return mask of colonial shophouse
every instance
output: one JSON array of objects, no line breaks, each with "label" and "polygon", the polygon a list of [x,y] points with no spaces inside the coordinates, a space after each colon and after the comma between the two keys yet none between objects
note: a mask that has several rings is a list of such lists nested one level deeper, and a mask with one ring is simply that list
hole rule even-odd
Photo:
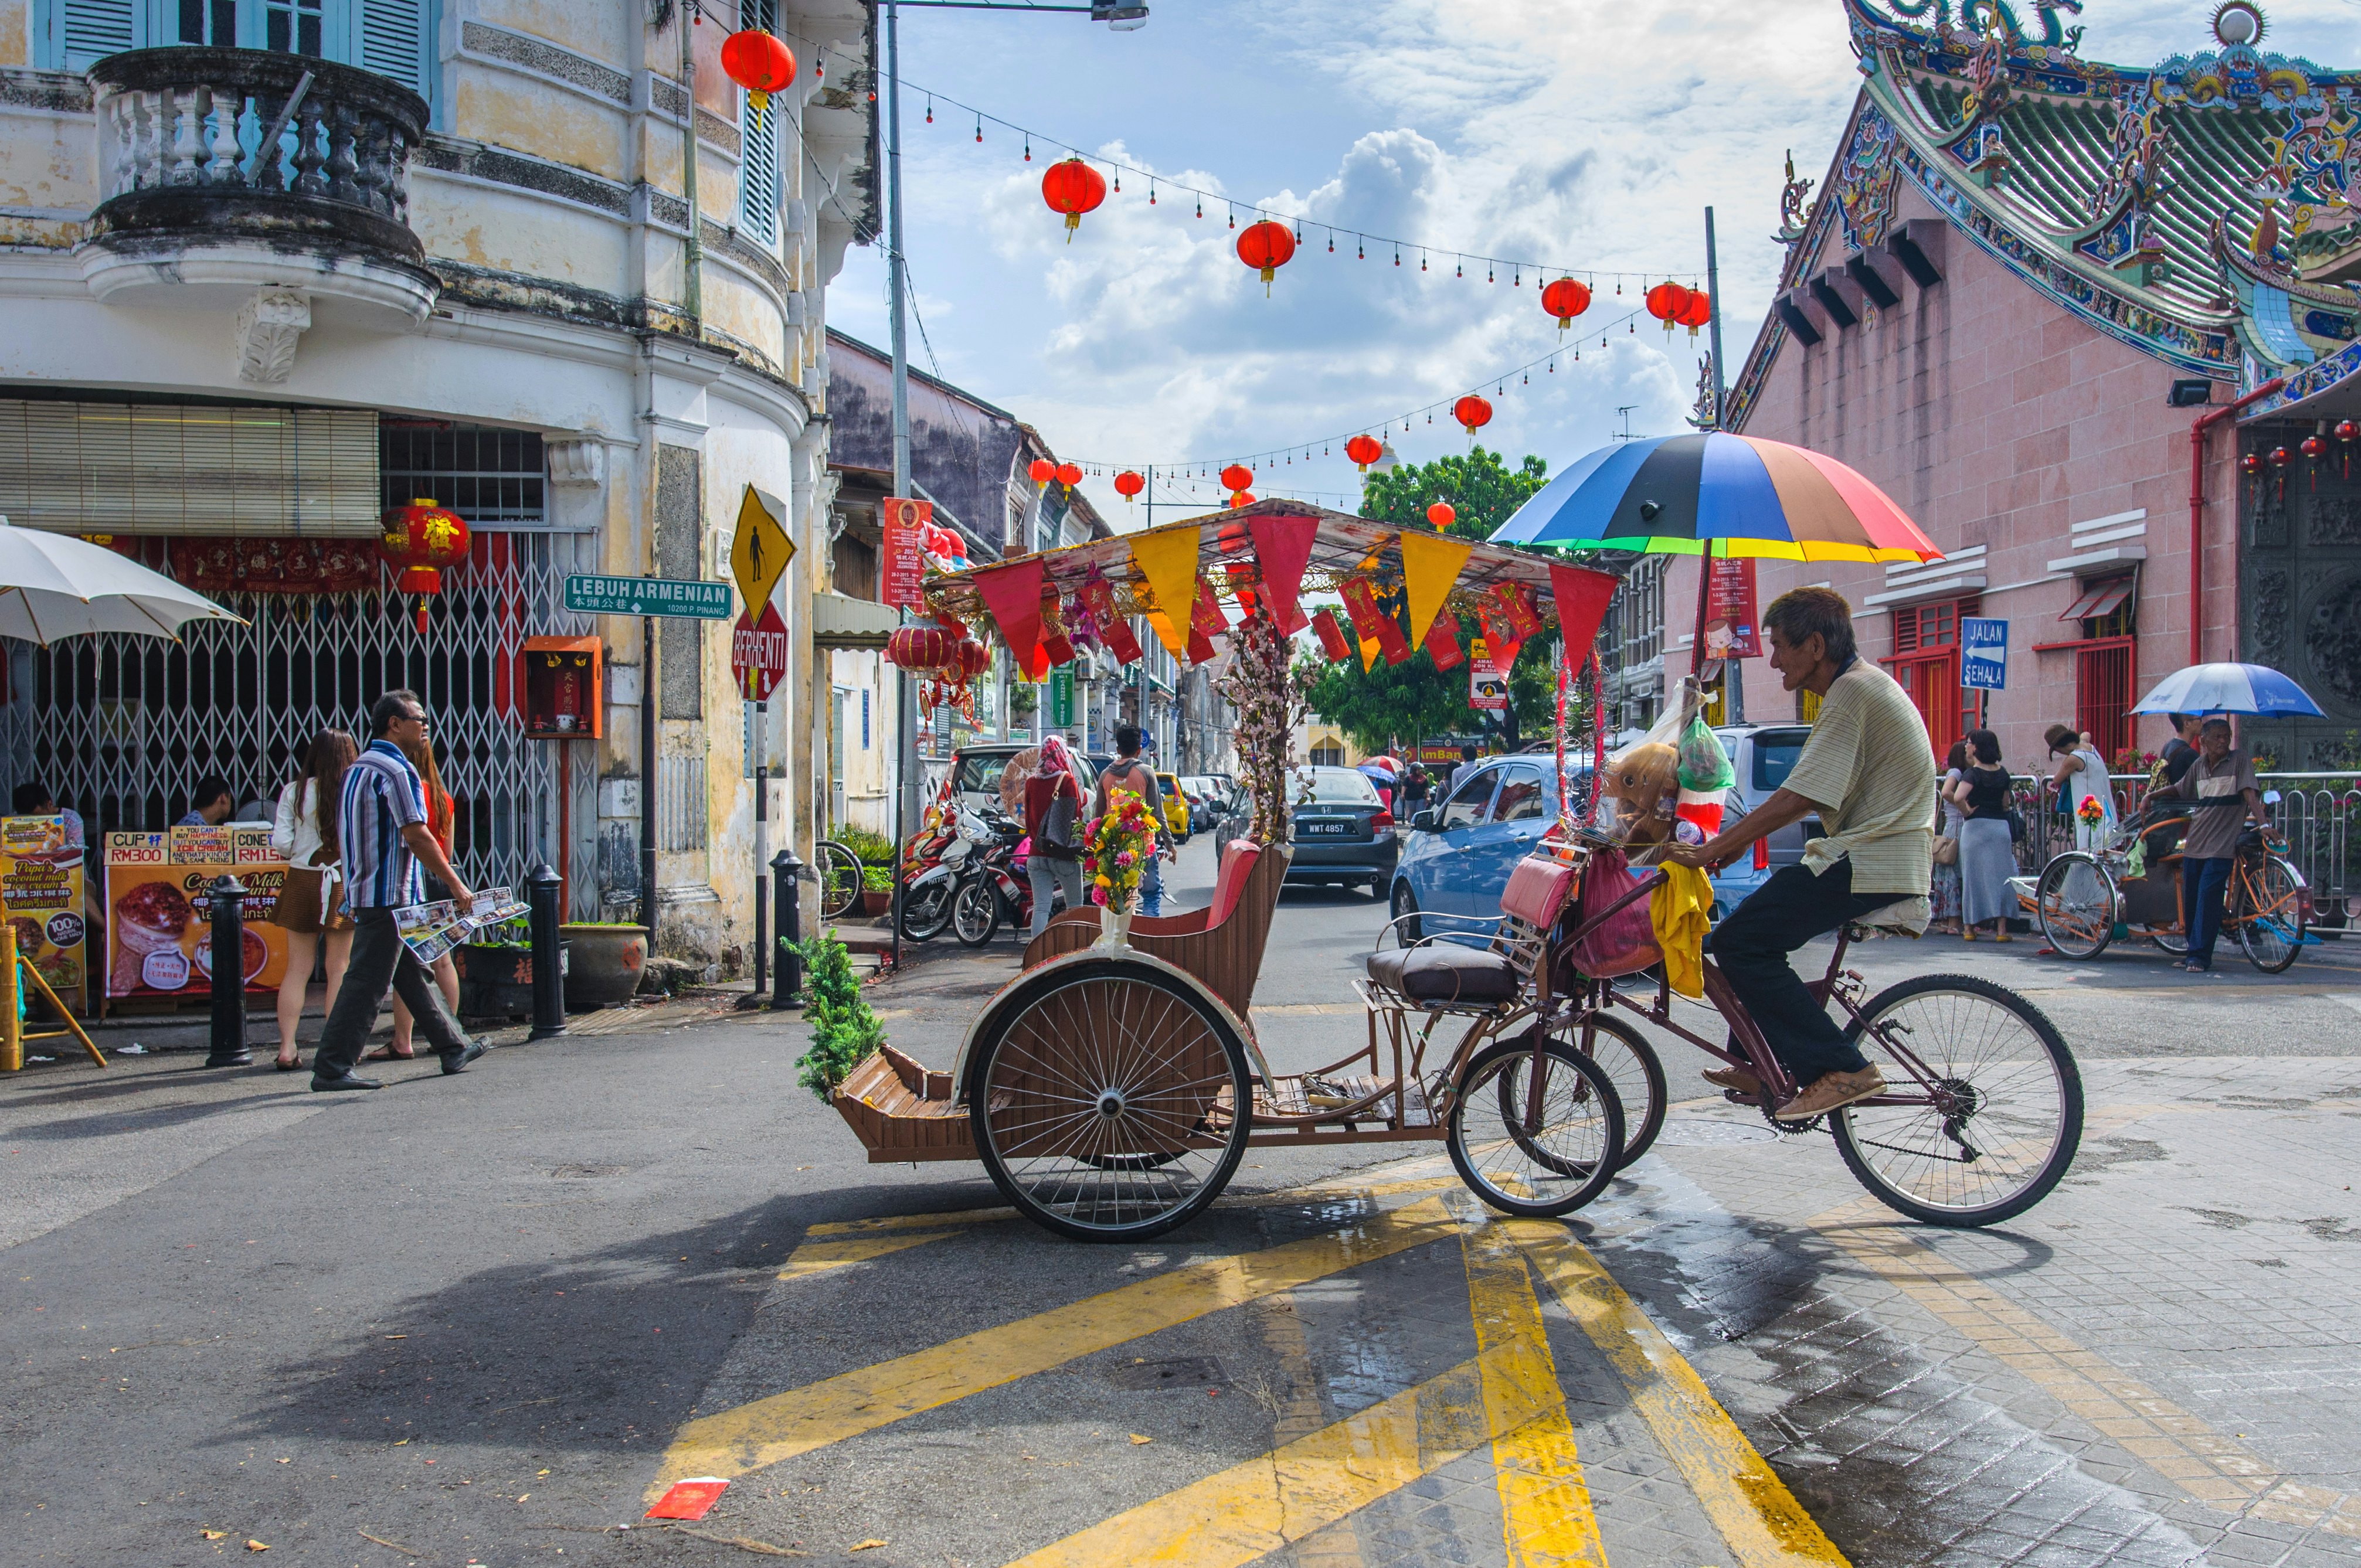
[{"label": "colonial shophouse", "polygon": [[[1959,621],[1975,615],[2008,622],[2007,685],[1981,709],[2019,770],[2040,763],[2046,726],[2064,721],[2094,733],[2108,755],[2161,745],[2164,723],[2126,711],[2157,679],[2196,660],[2247,659],[2285,668],[2328,709],[2328,722],[2257,724],[2249,734],[2282,767],[2350,765],[2347,733],[2361,725],[2361,215],[2352,205],[2361,76],[2270,51],[2264,13],[2246,0],[2187,8],[2191,49],[2148,67],[2086,62],[2054,5],[1975,7],[1992,28],[1980,34],[1948,0],[1895,5],[1907,18],[1845,0],[1863,82],[1815,203],[1791,184],[1784,267],[1774,308],[1730,390],[1729,427],[1836,455],[1887,489],[1947,553],[1928,565],[1807,567],[1763,563],[1761,595],[1825,580],[1852,599],[1861,645],[1910,688],[1941,751],[1980,709],[1960,680]],[[1759,661],[1749,674],[1748,717],[1777,719],[1795,710]],[[1668,585],[1674,627],[1686,628],[1695,567],[1684,565]]]},{"label": "colonial shophouse", "polygon": [[[656,813],[660,947],[716,959],[751,938],[755,796],[745,738],[772,772],[770,812],[807,850],[826,794],[807,624],[828,559],[826,283],[875,221],[872,11],[856,0],[707,0],[697,26],[664,0],[0,0],[0,509],[14,523],[104,538],[157,568],[193,578],[249,623],[192,630],[184,645],[121,637],[7,648],[0,773],[44,779],[96,829],[165,826],[204,773],[268,798],[320,728],[359,729],[367,702],[393,685],[425,693],[458,811],[458,862],[477,883],[511,883],[544,857],[566,875],[572,916],[596,918],[637,902],[642,814]],[[665,620],[651,650],[636,618],[572,614],[563,601],[570,573],[722,579],[747,487],[774,495],[797,553],[774,597],[796,644],[796,667],[749,725],[730,678],[728,622]],[[473,551],[430,602],[423,635],[372,546],[382,510],[431,496],[472,525]],[[605,677],[568,730],[529,731],[520,693],[530,638],[594,639]],[[798,57],[795,82],[757,115],[719,66],[722,38],[741,24],[776,31]],[[656,777],[641,776],[645,722],[659,726]]]}]

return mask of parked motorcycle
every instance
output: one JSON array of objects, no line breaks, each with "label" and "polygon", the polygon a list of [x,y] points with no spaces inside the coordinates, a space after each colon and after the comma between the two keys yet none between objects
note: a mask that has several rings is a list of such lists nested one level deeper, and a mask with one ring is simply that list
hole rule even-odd
[{"label": "parked motorcycle", "polygon": [[969,871],[984,846],[996,840],[997,834],[982,815],[971,808],[951,805],[929,811],[929,823],[910,842],[905,856],[901,933],[906,941],[929,941],[951,924],[957,894],[969,880]]},{"label": "parked motorcycle", "polygon": [[[1005,817],[988,818],[999,838],[971,862],[971,873],[957,893],[950,928],[963,947],[982,947],[993,940],[1004,920],[1019,932],[1029,930],[1033,916],[1033,896],[1027,872],[1030,841],[1016,824]],[[1062,888],[1052,892],[1052,914],[1064,907]]]}]

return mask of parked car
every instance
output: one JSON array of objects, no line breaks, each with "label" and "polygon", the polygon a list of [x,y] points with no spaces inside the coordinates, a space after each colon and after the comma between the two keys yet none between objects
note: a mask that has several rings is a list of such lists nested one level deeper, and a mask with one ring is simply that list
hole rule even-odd
[{"label": "parked car", "polygon": [[[1389,894],[1389,917],[1438,914],[1488,921],[1499,914],[1501,897],[1517,863],[1532,850],[1556,820],[1559,802],[1548,755],[1496,759],[1462,781],[1442,805],[1415,816]],[[1777,866],[1748,855],[1713,877],[1715,919],[1720,918],[1771,875]],[[1588,801],[1590,769],[1568,767],[1578,815]],[[1742,817],[1748,808],[1741,791],[1733,787],[1725,801],[1724,828]],[[1409,929],[1404,939],[1415,939],[1418,930]]]},{"label": "parked car", "polygon": [[1191,805],[1179,779],[1172,773],[1156,773],[1166,828],[1177,843],[1186,843],[1191,833]]},{"label": "parked car", "polygon": [[1292,857],[1284,879],[1287,883],[1364,886],[1379,896],[1393,880],[1401,850],[1391,815],[1369,779],[1356,771],[1340,767],[1303,766],[1290,774]]},{"label": "parked car", "polygon": [[[950,789],[962,806],[973,810],[1000,809],[999,784],[1009,759],[1038,745],[1034,741],[978,742],[955,750],[949,767]],[[1111,763],[1113,758],[1101,754],[1087,754],[1077,751],[1073,753],[1088,771],[1082,782],[1086,790],[1093,784],[1098,773]]]},{"label": "parked car", "polygon": [[[1781,788],[1798,759],[1811,728],[1806,724],[1784,722],[1725,727],[1715,730],[1732,761],[1737,777],[1734,792],[1748,811],[1755,808]],[[1814,815],[1771,834],[1770,862],[1772,869],[1800,862],[1805,843],[1824,832],[1818,818]]]}]

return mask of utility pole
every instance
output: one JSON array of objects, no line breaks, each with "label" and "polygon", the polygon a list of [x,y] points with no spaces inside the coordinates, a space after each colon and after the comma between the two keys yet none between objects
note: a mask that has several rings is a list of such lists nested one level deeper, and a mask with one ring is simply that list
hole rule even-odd
[{"label": "utility pole", "polygon": [[[1709,340],[1713,396],[1711,430],[1725,431],[1726,381],[1724,371],[1721,299],[1718,278],[1714,208],[1705,208],[1705,231],[1708,298],[1711,302],[1709,320]],[[1745,722],[1742,661],[1734,656],[1726,662],[1723,684],[1725,721],[1733,725]],[[1709,572],[1709,556],[1700,555],[1700,571]]]},{"label": "utility pole", "polygon": [[[898,67],[898,5],[890,0],[885,8],[888,159],[887,181],[891,358],[892,362],[892,494],[900,499],[913,495],[909,423],[901,144],[901,94]],[[915,682],[906,671],[897,674],[897,751],[899,755],[895,814],[895,869],[891,941],[894,966],[899,968],[905,879],[900,865],[903,850],[918,813],[918,771]],[[910,623],[908,608],[900,610],[903,624]]]}]

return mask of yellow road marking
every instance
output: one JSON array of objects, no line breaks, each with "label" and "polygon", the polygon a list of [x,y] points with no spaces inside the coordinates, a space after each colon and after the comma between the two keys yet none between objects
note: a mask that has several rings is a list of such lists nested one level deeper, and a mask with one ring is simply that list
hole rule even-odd
[{"label": "yellow road marking", "polygon": [[1236,1568],[1312,1534],[1472,1450],[1490,1437],[1479,1357],[1264,1455],[1226,1469],[1120,1514],[1010,1563],[1007,1568],[1103,1568],[1106,1565],[1187,1564],[1189,1568]]},{"label": "yellow road marking", "polygon": [[1605,1568],[1605,1554],[1558,1376],[1526,1266],[1506,1227],[1472,1213],[1466,1205],[1461,1236],[1488,1425],[1494,1433],[1493,1454],[1509,1568],[1542,1568],[1545,1565],[1588,1564]]},{"label": "yellow road marking", "polygon": [[[1014,1220],[1016,1211],[1007,1207],[991,1208],[815,1223],[806,1229],[807,1239],[791,1255],[775,1277],[784,1280],[803,1277],[961,1234],[962,1227]],[[1461,1185],[1455,1174],[1381,1183],[1352,1183],[1347,1178],[1267,1194],[1248,1194],[1217,1200],[1216,1208],[1270,1207],[1345,1199],[1368,1199],[1437,1191]]]},{"label": "yellow road marking", "polygon": [[1425,1199],[1394,1211],[1377,1213],[1334,1233],[1252,1254],[1193,1262],[1081,1301],[685,1423],[668,1451],[648,1495],[655,1498],[674,1481],[694,1474],[733,1477],[1198,1317],[1277,1293],[1448,1235],[1450,1222],[1438,1200]]},{"label": "yellow road marking", "polygon": [[[1313,1434],[1326,1424],[1318,1392],[1318,1375],[1311,1357],[1301,1318],[1298,1298],[1292,1292],[1267,1298],[1254,1304],[1254,1313],[1264,1344],[1274,1355],[1286,1383],[1283,1390],[1274,1391],[1267,1401],[1275,1412],[1273,1444],[1278,1448]],[[1349,1516],[1323,1526],[1287,1517],[1282,1498],[1281,1530],[1298,1543],[1294,1561],[1302,1568],[1365,1568],[1357,1533]]]},{"label": "yellow road marking", "polygon": [[1801,1564],[1844,1564],[1847,1561],[1745,1438],[1693,1368],[1590,1253],[1558,1226],[1540,1222],[1511,1222],[1502,1227],[1621,1377],[1638,1410],[1724,1540],[1740,1568],[1790,1568]]}]

